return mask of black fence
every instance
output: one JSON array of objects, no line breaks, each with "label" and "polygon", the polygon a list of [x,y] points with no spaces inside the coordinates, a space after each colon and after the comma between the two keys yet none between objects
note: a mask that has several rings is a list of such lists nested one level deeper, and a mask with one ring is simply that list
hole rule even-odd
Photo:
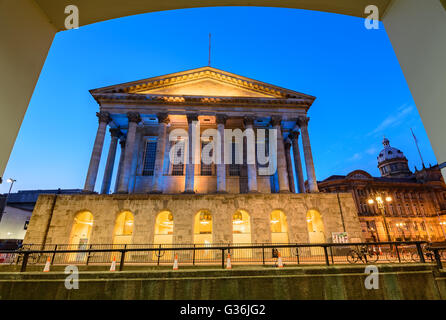
[{"label": "black fence", "polygon": [[214,244],[210,245],[200,244],[163,245],[149,244],[112,245],[108,244],[86,245],[80,249],[79,245],[47,245],[42,249],[42,245],[24,245],[20,250],[12,251],[0,251],[0,264],[20,264],[22,272],[26,271],[27,265],[43,265],[48,261],[53,265],[109,265],[115,260],[119,270],[123,270],[125,265],[147,265],[162,266],[172,265],[176,256],[180,265],[186,266],[209,265],[220,265],[224,268],[230,255],[231,265],[277,265],[279,257],[284,265],[301,265],[322,264],[327,265],[355,263],[424,263],[435,262],[442,269],[442,260],[446,260],[446,252],[443,247],[430,248],[426,242],[420,241],[407,242],[350,243],[340,244],[329,243],[317,244]]}]

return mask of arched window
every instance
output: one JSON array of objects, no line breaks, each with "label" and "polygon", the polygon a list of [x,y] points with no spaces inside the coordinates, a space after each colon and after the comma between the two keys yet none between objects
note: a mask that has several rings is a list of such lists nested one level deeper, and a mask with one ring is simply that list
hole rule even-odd
[{"label": "arched window", "polygon": [[116,245],[120,245],[131,244],[132,240],[134,225],[134,218],[133,214],[129,211],[123,211],[117,216],[114,229],[114,233],[113,244]]},{"label": "arched window", "polygon": [[173,244],[173,232],[174,222],[172,213],[169,211],[162,211],[157,215],[155,223],[154,244],[165,244],[169,245]]},{"label": "arched window", "polygon": [[[78,213],[75,217],[72,229],[70,236],[70,249],[75,250],[80,250],[87,249],[87,246],[90,240],[92,230],[93,222],[93,217],[92,213],[87,211],[83,211]],[[86,259],[86,254],[82,252],[80,253],[72,253],[68,254],[69,261],[81,262]]]},{"label": "arched window", "polygon": [[91,212],[86,211],[80,212],[74,217],[74,222],[70,236],[70,244],[73,245],[74,249],[84,249],[88,243],[90,238],[93,224],[93,216]]},{"label": "arched window", "polygon": [[288,226],[286,216],[281,210],[273,210],[270,217],[271,231],[271,235],[272,243],[289,243],[288,230]]},{"label": "arched window", "polygon": [[194,244],[203,244],[207,245],[212,243],[212,229],[213,231],[212,222],[212,217],[211,213],[207,210],[201,210],[195,215],[194,228]]},{"label": "arched window", "polygon": [[309,242],[312,243],[322,243],[326,242],[325,235],[324,226],[321,215],[317,210],[309,210],[307,213],[307,225],[309,236]]},{"label": "arched window", "polygon": [[251,235],[250,216],[246,211],[242,210],[238,210],[238,211],[234,213],[232,221],[233,225],[233,243],[235,244],[239,243],[246,244],[251,244]]}]

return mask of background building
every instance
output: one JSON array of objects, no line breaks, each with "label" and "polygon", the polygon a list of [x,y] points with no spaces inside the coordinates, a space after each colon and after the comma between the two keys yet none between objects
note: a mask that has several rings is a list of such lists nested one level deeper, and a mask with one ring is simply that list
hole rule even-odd
[{"label": "background building", "polygon": [[79,189],[59,189],[57,190],[29,190],[19,191],[16,193],[5,194],[0,196],[0,212],[3,212],[0,216],[0,248],[14,248],[21,244],[27,231],[29,222],[35,205],[40,194],[78,194],[83,192]]},{"label": "background building", "polygon": [[[318,183],[319,191],[328,193],[339,192],[351,192],[355,201],[356,206],[365,238],[369,241],[387,241],[387,233],[382,214],[384,213],[391,240],[446,240],[446,186],[438,165],[425,167],[423,163],[421,171],[415,168],[415,172],[411,172],[407,164],[407,160],[401,150],[391,147],[388,139],[384,138],[383,144],[384,148],[377,157],[378,167],[381,173],[381,177],[373,177],[368,173],[362,170],[356,170],[345,176],[334,175]],[[376,198],[381,196],[382,210]]]}]

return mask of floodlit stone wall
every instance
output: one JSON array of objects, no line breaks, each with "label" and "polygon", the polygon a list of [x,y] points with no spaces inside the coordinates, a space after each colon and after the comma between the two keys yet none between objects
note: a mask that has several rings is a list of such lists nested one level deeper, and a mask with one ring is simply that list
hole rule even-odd
[{"label": "floodlit stone wall", "polygon": [[250,216],[251,235],[252,243],[271,243],[271,211],[280,210],[286,215],[289,243],[309,243],[309,234],[307,224],[307,213],[311,210],[319,211],[322,219],[325,240],[330,243],[332,232],[340,232],[347,231],[350,242],[361,241],[362,237],[357,211],[351,193],[339,193],[339,202],[336,194],[321,193],[307,194],[287,194],[224,194],[202,195],[157,195],[139,194],[124,195],[120,194],[108,195],[58,195],[41,195],[35,207],[24,242],[28,244],[42,244],[46,237],[46,244],[68,244],[75,217],[78,213],[88,211],[93,215],[93,223],[89,240],[89,244],[113,244],[113,234],[116,218],[122,211],[130,211],[134,217],[132,244],[146,244],[153,243],[156,216],[163,211],[170,211],[173,216],[173,243],[194,243],[194,217],[201,210],[207,210],[211,213],[213,226],[212,241],[230,243],[233,237],[232,217],[237,210],[245,210]]}]

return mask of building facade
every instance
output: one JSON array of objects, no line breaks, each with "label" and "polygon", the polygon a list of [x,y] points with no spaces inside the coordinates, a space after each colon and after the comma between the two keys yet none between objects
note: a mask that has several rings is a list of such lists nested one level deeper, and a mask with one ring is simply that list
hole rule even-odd
[{"label": "building facade", "polygon": [[[362,237],[353,199],[350,193],[335,195],[319,193],[309,138],[307,113],[315,97],[254,80],[210,67],[205,67],[89,91],[101,108],[97,114],[99,123],[84,188],[87,194],[67,196],[41,196],[34,210],[25,242],[50,244],[65,243],[82,246],[91,243],[111,243],[115,244],[144,243],[170,244],[185,243],[205,244],[216,243],[258,243],[321,242],[330,241],[334,232],[348,232],[351,239],[360,241]],[[94,192],[98,177],[99,163],[104,157],[106,162],[99,195]],[[110,127],[111,140],[106,158],[102,154],[107,127]],[[203,153],[214,159],[212,163],[205,162]],[[117,160],[118,143],[121,151]],[[114,174],[116,183],[111,186]]]},{"label": "building facade", "polygon": [[[431,166],[427,168],[423,165],[421,170],[415,168],[415,172],[411,172],[407,164],[407,160],[402,151],[390,146],[389,140],[385,138],[383,142],[384,149],[380,152],[377,159],[381,177],[374,177],[362,170],[356,170],[345,176],[335,175],[317,183],[321,192],[331,193],[336,192],[350,192],[353,196],[361,223],[362,232],[367,241],[387,241],[388,236],[384,220],[384,216],[391,241],[410,240],[446,241],[446,186],[438,166]],[[377,195],[382,201],[382,209],[376,199]]]}]

